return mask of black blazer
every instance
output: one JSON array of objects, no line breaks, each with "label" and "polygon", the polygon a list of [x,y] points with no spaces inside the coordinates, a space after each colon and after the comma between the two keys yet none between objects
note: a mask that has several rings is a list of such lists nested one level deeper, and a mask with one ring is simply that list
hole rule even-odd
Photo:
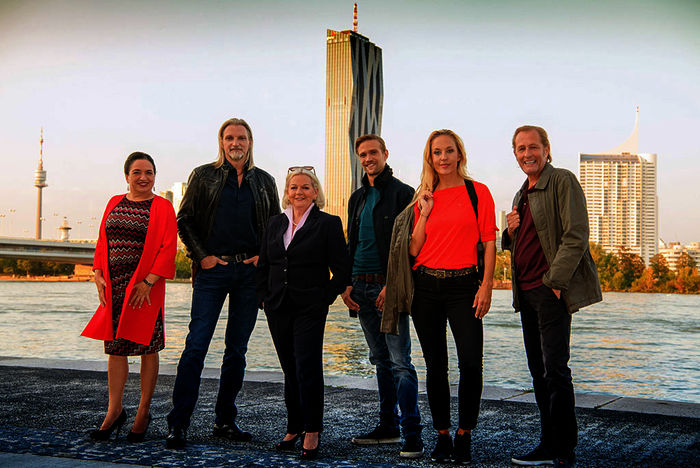
[{"label": "black blazer", "polygon": [[[258,300],[263,301],[267,312],[279,309],[287,293],[295,303],[302,305],[322,304],[326,306],[331,304],[349,283],[351,268],[341,221],[339,217],[322,212],[315,205],[304,224],[295,234],[287,249],[284,248],[283,235],[289,224],[288,218],[284,213],[271,217],[263,238],[256,273]],[[333,276],[330,278],[329,269]]]}]

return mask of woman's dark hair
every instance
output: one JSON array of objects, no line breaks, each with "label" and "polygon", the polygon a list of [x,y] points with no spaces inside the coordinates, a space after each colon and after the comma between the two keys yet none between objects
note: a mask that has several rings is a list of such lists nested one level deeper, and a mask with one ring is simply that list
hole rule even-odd
[{"label": "woman's dark hair", "polygon": [[154,174],[156,173],[156,167],[153,158],[149,155],[145,153],[141,152],[132,152],[127,158],[124,164],[124,171],[125,175],[129,175],[130,168],[133,163],[138,160],[145,160],[149,161],[152,165]]}]

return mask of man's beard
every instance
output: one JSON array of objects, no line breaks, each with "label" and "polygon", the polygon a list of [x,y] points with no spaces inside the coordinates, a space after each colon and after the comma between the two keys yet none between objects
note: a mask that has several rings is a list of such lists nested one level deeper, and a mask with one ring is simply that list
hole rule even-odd
[{"label": "man's beard", "polygon": [[240,161],[244,159],[246,155],[244,151],[240,150],[233,150],[228,153],[228,156],[234,161]]}]

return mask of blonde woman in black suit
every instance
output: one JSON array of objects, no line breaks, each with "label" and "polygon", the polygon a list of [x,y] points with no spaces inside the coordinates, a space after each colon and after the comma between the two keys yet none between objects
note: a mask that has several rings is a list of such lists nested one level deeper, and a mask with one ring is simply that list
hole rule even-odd
[{"label": "blonde woman in black suit", "polygon": [[282,205],[284,212],[270,219],[262,242],[257,271],[258,297],[263,304],[271,334],[285,378],[285,401],[288,413],[287,434],[275,447],[279,450],[294,450],[298,440],[302,439],[301,459],[315,459],[318,454],[323,412],[323,382],[322,349],[325,324],[329,306],[344,289],[350,278],[350,264],[340,218],[321,211],[325,204],[323,192],[312,166],[291,167],[287,175]]}]

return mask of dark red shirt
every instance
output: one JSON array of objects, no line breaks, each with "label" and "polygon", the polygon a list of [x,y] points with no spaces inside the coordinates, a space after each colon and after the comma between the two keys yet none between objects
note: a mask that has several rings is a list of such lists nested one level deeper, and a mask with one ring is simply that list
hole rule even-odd
[{"label": "dark red shirt", "polygon": [[549,266],[541,246],[530,210],[528,194],[534,192],[534,188],[523,192],[522,202],[518,210],[520,218],[520,224],[517,237],[517,241],[514,256],[514,260],[516,271],[516,279],[518,287],[523,290],[528,290],[533,289],[542,285],[542,277],[549,270]]}]

